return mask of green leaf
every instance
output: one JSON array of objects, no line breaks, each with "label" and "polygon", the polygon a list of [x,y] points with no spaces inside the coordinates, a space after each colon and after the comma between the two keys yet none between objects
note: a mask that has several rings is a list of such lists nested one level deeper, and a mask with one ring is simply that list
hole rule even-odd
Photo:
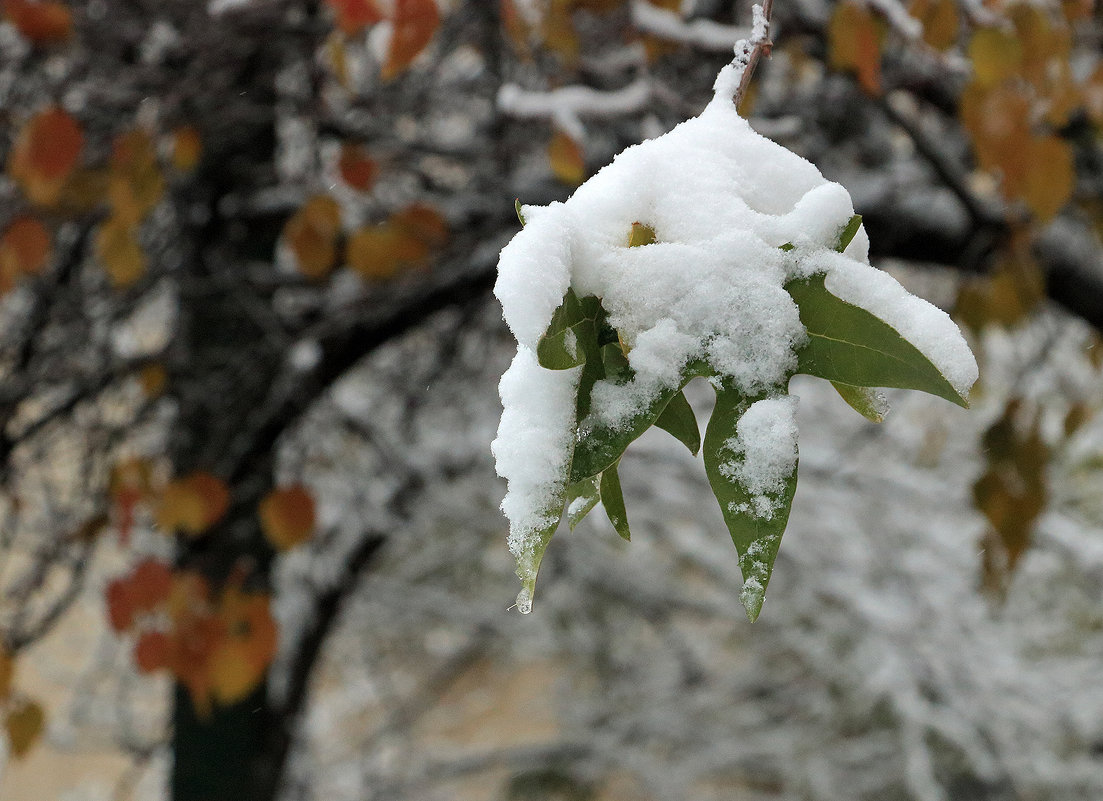
[{"label": "green leaf", "polygon": [[[567,505],[568,523],[571,530],[586,516],[601,499],[599,484],[601,476],[593,476],[571,485],[568,489],[566,501]],[[581,503],[577,502],[581,499]]]},{"label": "green leaf", "polygon": [[601,351],[605,376],[616,383],[623,383],[631,379],[632,375],[628,360],[618,343],[611,342],[602,346]]},{"label": "green leaf", "polygon": [[547,369],[562,370],[576,367],[584,363],[586,359],[585,344],[588,339],[593,339],[596,344],[596,336],[592,320],[581,320],[573,326],[541,338],[537,347],[537,356],[539,364]]},{"label": "green leaf", "polygon": [[537,533],[533,547],[517,560],[517,574],[522,582],[522,587],[516,599],[516,606],[523,615],[531,612],[537,578],[542,560],[549,544],[558,527],[564,500],[565,491],[552,501],[551,508],[559,510],[551,513],[554,517],[554,521]]},{"label": "green leaf", "polygon": [[842,398],[855,410],[872,422],[877,423],[883,422],[888,411],[888,404],[883,395],[872,388],[853,386],[836,382],[831,383]]},{"label": "green leaf", "polygon": [[760,612],[782,536],[787,523],[796,486],[797,474],[796,463],[781,492],[766,496],[767,509],[760,509],[760,499],[752,495],[741,485],[732,469],[743,458],[728,447],[729,441],[736,436],[737,423],[752,402],[726,384],[717,388],[717,401],[705,435],[703,451],[706,472],[739,556],[739,562],[745,584],[739,597],[751,622],[756,620]]},{"label": "green leaf", "polygon": [[862,224],[862,219],[861,215],[854,214],[849,220],[840,232],[837,244],[835,248],[837,252],[842,253],[849,246]]},{"label": "green leaf", "polygon": [[515,210],[518,218],[523,228],[527,224],[523,214],[521,203],[518,197],[515,201]]},{"label": "green leaf", "polygon": [[685,445],[694,456],[699,452],[701,443],[700,431],[693,411],[683,391],[674,396],[655,422],[657,427],[668,432]]},{"label": "green leaf", "polygon": [[688,367],[683,373],[683,380],[679,385],[664,388],[655,393],[637,414],[615,426],[604,423],[583,423],[580,429],[569,480],[573,483],[601,472],[620,459],[628,445],[654,424],[672,399],[693,376],[700,374],[695,367]]},{"label": "green leaf", "polygon": [[636,247],[654,244],[657,240],[657,235],[655,230],[652,226],[638,222],[632,223],[628,246],[631,247]]},{"label": "green leaf", "polygon": [[600,491],[601,501],[610,521],[617,532],[624,540],[630,541],[630,533],[625,505],[618,473],[619,461],[610,466],[601,474],[600,485]]},{"label": "green leaf", "polygon": [[921,352],[889,325],[866,310],[837,298],[825,289],[824,276],[820,274],[787,284],[785,288],[797,303],[801,321],[809,334],[809,341],[798,354],[798,372],[857,387],[889,387],[921,390],[968,408],[968,402]]}]

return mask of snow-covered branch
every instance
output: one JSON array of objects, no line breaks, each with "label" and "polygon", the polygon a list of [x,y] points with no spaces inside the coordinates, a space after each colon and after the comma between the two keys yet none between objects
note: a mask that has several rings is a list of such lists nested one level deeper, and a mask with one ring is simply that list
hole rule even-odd
[{"label": "snow-covered branch", "polygon": [[752,34],[749,29],[730,26],[706,19],[685,20],[675,12],[655,6],[645,0],[634,0],[632,7],[632,17],[634,25],[642,32],[705,50],[720,52],[729,51],[734,41],[748,37]]},{"label": "snow-covered branch", "polygon": [[581,116],[609,117],[634,113],[643,110],[651,98],[651,86],[649,81],[641,78],[619,90],[606,92],[580,86],[570,86],[547,92],[534,92],[525,90],[515,84],[506,84],[498,91],[497,100],[499,109],[510,116],[535,119],[551,119],[568,134],[580,139],[584,134]]}]

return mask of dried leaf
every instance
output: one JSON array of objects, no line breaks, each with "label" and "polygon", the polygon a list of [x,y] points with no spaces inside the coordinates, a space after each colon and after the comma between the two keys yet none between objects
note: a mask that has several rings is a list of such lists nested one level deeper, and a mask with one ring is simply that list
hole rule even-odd
[{"label": "dried leaf", "polygon": [[258,510],[262,530],[266,538],[278,552],[289,550],[309,540],[313,534],[315,525],[315,504],[312,496],[305,487],[297,485],[274,490],[261,501]]},{"label": "dried leaf", "polygon": [[33,275],[39,273],[49,260],[51,253],[51,242],[49,233],[38,219],[28,216],[19,216],[11,222],[0,237],[0,272],[13,279],[23,275]]},{"label": "dried leaf", "polygon": [[909,14],[923,23],[923,39],[928,45],[937,50],[947,50],[956,43],[960,28],[960,20],[955,0],[914,0],[909,9]]},{"label": "dried leaf", "polygon": [[10,154],[8,167],[9,173],[32,203],[50,207],[58,201],[67,180],[77,165],[84,142],[84,135],[75,119],[59,107],[53,106],[35,115],[21,131]]},{"label": "dried leaf", "polygon": [[22,35],[36,45],[47,45],[65,41],[71,36],[73,23],[72,14],[66,4],[57,0],[4,0],[4,14]]},{"label": "dried leaf", "polygon": [[556,130],[548,146],[548,158],[553,173],[557,179],[566,184],[572,186],[580,185],[586,179],[586,168],[584,156],[581,148],[577,142],[564,132]]},{"label": "dried leaf", "polygon": [[43,731],[45,722],[45,713],[41,706],[33,700],[19,699],[9,705],[5,719],[5,727],[8,735],[10,752],[18,759],[24,757],[40,737]]},{"label": "dried leaf", "polygon": [[360,33],[367,27],[375,24],[384,19],[373,0],[326,0],[326,4],[332,8],[335,14],[338,27],[345,35],[354,36]]},{"label": "dried leaf", "polygon": [[203,147],[199,131],[194,126],[186,125],[178,128],[173,132],[171,161],[173,166],[177,171],[185,173],[193,171],[198,165],[202,157]]},{"label": "dried leaf", "polygon": [[340,233],[340,208],[334,199],[326,195],[315,195],[307,200],[303,207],[286,222],[283,232],[283,239],[295,257],[298,268],[303,275],[312,279],[323,279],[333,268],[337,255],[337,240]]},{"label": "dried leaf", "polygon": [[147,267],[146,257],[138,242],[134,225],[121,218],[111,217],[101,225],[95,239],[94,246],[97,259],[115,288],[122,289],[135,285],[145,274]]},{"label": "dried leaf", "polygon": [[143,673],[151,673],[157,670],[169,668],[171,660],[172,643],[170,638],[166,633],[158,631],[148,631],[142,633],[135,644],[133,657],[138,670]]},{"label": "dried leaf", "polygon": [[171,482],[162,491],[155,517],[158,526],[167,533],[178,532],[194,538],[202,534],[223,517],[228,509],[230,500],[229,490],[221,480],[205,472],[197,472]]},{"label": "dried leaf", "polygon": [[165,182],[156,159],[156,151],[151,137],[143,130],[132,130],[118,136],[114,141],[109,173],[108,198],[115,217],[131,225],[136,225],[143,220],[163,197]]},{"label": "dried leaf", "polygon": [[881,94],[881,49],[885,36],[884,25],[864,6],[848,0],[836,6],[829,23],[828,33],[829,65],[834,69],[856,73],[859,85],[870,95],[877,96]]},{"label": "dried leaf", "polygon": [[393,28],[387,57],[382,67],[381,76],[384,81],[390,80],[406,69],[431,41],[440,23],[440,13],[435,0],[396,0],[394,15],[392,20]]},{"label": "dried leaf", "polygon": [[338,163],[338,169],[343,181],[352,188],[362,192],[368,192],[374,184],[378,169],[374,161],[368,157],[367,153],[363,146],[352,143],[343,143]]},{"label": "dried leaf", "polygon": [[975,32],[968,45],[968,56],[973,65],[975,83],[981,87],[990,88],[1015,75],[1021,68],[1023,61],[1023,47],[1014,35],[999,28],[981,28]]}]

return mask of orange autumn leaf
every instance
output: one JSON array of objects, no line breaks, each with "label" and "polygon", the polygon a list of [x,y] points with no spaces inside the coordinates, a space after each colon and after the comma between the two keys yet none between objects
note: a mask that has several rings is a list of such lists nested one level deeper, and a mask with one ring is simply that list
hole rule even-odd
[{"label": "orange autumn leaf", "polygon": [[137,239],[135,226],[121,218],[113,216],[101,225],[94,240],[94,248],[97,259],[115,288],[122,289],[132,286],[144,276],[147,268],[146,258]]},{"label": "orange autumn leaf", "polygon": [[136,506],[149,496],[151,489],[151,468],[147,460],[131,459],[118,463],[113,467],[109,478],[108,491],[112,499],[117,519],[117,526],[123,545],[127,543],[133,525]]},{"label": "orange autumn leaf", "polygon": [[172,643],[170,638],[166,633],[158,631],[147,631],[140,635],[134,647],[134,661],[140,672],[149,673],[169,667],[171,658]]},{"label": "orange autumn leaf", "polygon": [[416,237],[385,222],[377,225],[362,227],[353,233],[348,242],[346,256],[349,267],[366,279],[383,280],[391,278],[404,270],[424,266],[428,258],[429,248]]},{"label": "orange autumn leaf", "polygon": [[6,276],[33,275],[39,273],[48,261],[51,253],[51,243],[50,236],[44,225],[34,217],[22,216],[12,221],[0,236],[0,271]]},{"label": "orange autumn leaf", "polygon": [[273,490],[259,503],[258,511],[262,530],[266,538],[277,551],[285,551],[295,547],[310,539],[315,527],[315,504],[312,496],[305,487],[297,485]]},{"label": "orange autumn leaf", "polygon": [[225,634],[210,656],[209,675],[211,691],[215,700],[221,704],[231,704],[243,699],[260,684],[268,667],[275,655],[278,642],[278,629],[271,615],[268,595],[254,593],[244,593],[232,587],[224,591],[219,608],[219,615]]},{"label": "orange autumn leaf", "polygon": [[364,192],[370,190],[375,181],[377,170],[377,166],[373,160],[369,158],[365,149],[360,145],[352,143],[343,143],[338,163],[338,169],[342,179],[349,186],[359,191]]},{"label": "orange autumn leaf", "polygon": [[182,173],[192,172],[196,167],[202,156],[202,141],[198,130],[192,126],[186,125],[178,128],[173,132],[171,161],[173,168]]},{"label": "orange autumn leaf", "polygon": [[347,35],[352,36],[359,34],[367,27],[375,24],[384,18],[376,6],[374,0],[326,0],[327,5],[334,11],[339,29]]},{"label": "orange autumn leaf", "polygon": [[72,32],[72,13],[65,4],[56,0],[4,0],[4,14],[22,35],[36,45],[47,45],[67,40]]},{"label": "orange autumn leaf", "polygon": [[230,494],[224,482],[208,473],[199,471],[171,482],[163,489],[155,517],[157,525],[166,532],[178,532],[194,538],[199,536],[221,519],[229,508]]},{"label": "orange autumn leaf", "polygon": [[407,233],[416,238],[430,248],[434,249],[442,247],[448,240],[449,232],[447,223],[438,211],[429,206],[422,204],[413,204],[391,215],[389,222],[394,228]]},{"label": "orange autumn leaf", "polygon": [[877,96],[881,94],[881,49],[885,36],[883,24],[875,18],[867,7],[848,0],[837,5],[829,23],[828,35],[829,57],[830,66],[834,69],[854,72],[861,87],[870,95]]},{"label": "orange autumn leaf", "polygon": [[548,158],[553,173],[557,179],[566,184],[572,186],[580,185],[585,179],[586,175],[585,159],[581,148],[575,140],[565,133],[557,130],[553,136],[548,146]]},{"label": "orange autumn leaf", "polygon": [[528,25],[517,8],[516,0],[499,0],[500,6],[500,17],[503,29],[515,49],[520,53],[527,56],[529,52],[529,39],[531,32]]},{"label": "orange autumn leaf", "polygon": [[30,201],[38,205],[51,206],[58,200],[67,180],[77,165],[84,142],[84,135],[75,119],[59,107],[54,106],[38,113],[22,129],[9,156],[8,171]]},{"label": "orange autumn leaf", "polygon": [[128,630],[133,624],[136,610],[134,606],[133,597],[127,578],[118,578],[109,583],[105,591],[109,622],[113,630],[118,633]]},{"label": "orange autumn leaf", "polygon": [[211,660],[226,635],[225,625],[211,610],[196,610],[190,609],[174,621],[174,628],[170,637],[170,646],[167,666],[182,685],[188,689],[196,714],[205,719],[211,714],[212,697]]},{"label": "orange autumn leaf", "polygon": [[8,705],[5,720],[5,727],[8,736],[10,752],[17,758],[23,757],[41,736],[45,722],[45,714],[41,706],[33,700],[20,699]]},{"label": "orange autumn leaf", "polygon": [[303,207],[289,218],[283,229],[283,239],[295,258],[299,271],[308,278],[315,279],[324,278],[332,269],[337,257],[337,239],[340,233],[340,208],[334,199],[326,195],[315,195],[307,200]]},{"label": "orange autumn leaf", "polygon": [[129,577],[130,590],[135,610],[148,613],[167,601],[170,595],[173,579],[171,568],[166,563],[150,558],[142,561],[134,569]]},{"label": "orange autumn leaf", "polygon": [[391,80],[408,67],[430,42],[440,23],[440,13],[435,0],[396,0],[392,22],[393,28],[387,57],[382,67],[381,76],[384,80]]}]

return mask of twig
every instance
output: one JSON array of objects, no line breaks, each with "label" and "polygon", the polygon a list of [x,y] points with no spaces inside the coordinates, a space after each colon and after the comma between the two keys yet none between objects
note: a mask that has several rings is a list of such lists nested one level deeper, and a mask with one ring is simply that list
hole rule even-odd
[{"label": "twig", "polygon": [[753,17],[751,37],[737,42],[735,46],[736,55],[732,63],[740,73],[740,79],[732,99],[734,104],[738,107],[747,93],[751,79],[761,59],[770,55],[773,45],[770,34],[773,0],[764,0],[762,5],[755,4],[752,9]]}]

